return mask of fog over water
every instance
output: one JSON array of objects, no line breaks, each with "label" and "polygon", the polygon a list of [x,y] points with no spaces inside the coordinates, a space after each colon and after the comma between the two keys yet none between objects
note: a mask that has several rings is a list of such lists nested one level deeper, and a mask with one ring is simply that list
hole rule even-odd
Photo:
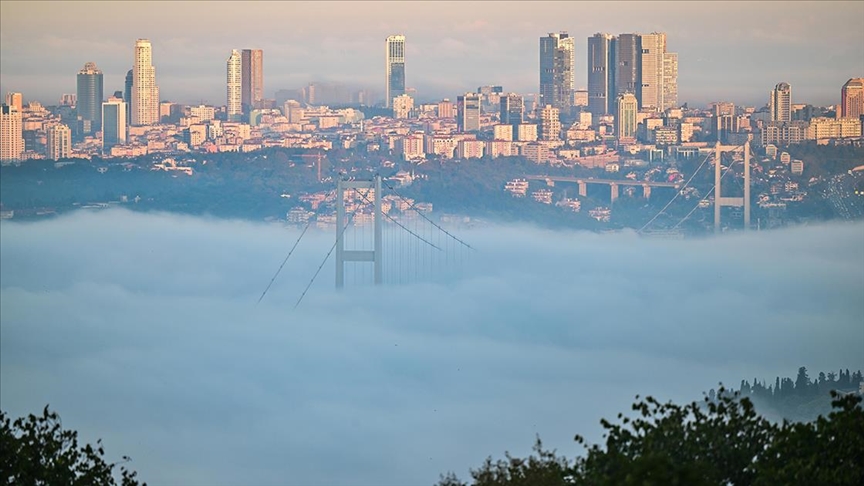
[{"label": "fog over water", "polygon": [[793,375],[801,365],[812,372],[864,368],[864,224],[834,224],[679,241],[643,239],[631,232],[607,234],[543,230],[528,226],[489,226],[455,231],[477,248],[462,277],[445,284],[384,285],[334,291],[331,260],[296,310],[294,304],[331,245],[335,232],[309,231],[260,305],[255,303],[300,232],[279,225],[111,210],[75,213],[42,222],[0,222],[0,407],[13,416],[37,412],[48,403],[88,443],[103,438],[109,462],[131,455],[131,465],[148,484],[430,485],[449,469],[464,477],[488,455],[528,454],[537,433],[546,444],[571,457],[582,451],[571,441],[577,432],[599,442],[601,418],[628,411],[636,393],[683,403],[718,384]]}]

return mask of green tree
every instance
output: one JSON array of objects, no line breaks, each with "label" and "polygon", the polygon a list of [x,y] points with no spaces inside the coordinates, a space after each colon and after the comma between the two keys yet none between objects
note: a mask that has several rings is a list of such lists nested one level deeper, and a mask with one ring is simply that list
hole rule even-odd
[{"label": "green tree", "polygon": [[[120,463],[107,463],[104,459],[104,451],[100,438],[95,447],[89,444],[79,447],[77,431],[63,430],[59,415],[46,406],[40,417],[32,414],[12,421],[4,412],[0,410],[0,478],[7,484],[23,485],[114,486],[118,484],[113,474],[116,466],[129,462],[130,458],[124,456]],[[136,479],[137,473],[120,465],[120,486],[147,486]]]}]

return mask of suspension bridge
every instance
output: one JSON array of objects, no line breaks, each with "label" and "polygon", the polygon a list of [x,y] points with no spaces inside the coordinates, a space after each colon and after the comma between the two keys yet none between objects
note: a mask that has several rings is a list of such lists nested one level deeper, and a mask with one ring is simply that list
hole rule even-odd
[{"label": "suspension bridge", "polygon": [[[339,179],[336,188],[328,193],[324,200],[334,198],[336,207],[335,224],[335,240],[295,304],[296,309],[332,255],[335,260],[335,285],[338,290],[349,286],[407,284],[422,282],[448,282],[459,276],[474,248],[430,217],[431,207],[403,196],[391,185],[377,175],[371,179]],[[260,303],[306,234],[314,220],[310,216],[299,236],[259,299]]]}]

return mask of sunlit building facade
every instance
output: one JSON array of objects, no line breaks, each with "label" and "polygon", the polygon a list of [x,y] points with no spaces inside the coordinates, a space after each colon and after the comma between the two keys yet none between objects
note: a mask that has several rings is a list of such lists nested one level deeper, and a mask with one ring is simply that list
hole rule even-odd
[{"label": "sunlit building facade", "polygon": [[386,38],[385,49],[386,77],[385,84],[385,107],[390,108],[393,102],[393,98],[405,94],[405,35],[392,35]]}]

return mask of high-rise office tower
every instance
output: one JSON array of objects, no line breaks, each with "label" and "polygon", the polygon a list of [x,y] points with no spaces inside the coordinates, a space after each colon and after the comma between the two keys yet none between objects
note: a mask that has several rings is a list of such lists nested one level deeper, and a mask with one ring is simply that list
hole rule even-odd
[{"label": "high-rise office tower", "polygon": [[467,93],[457,97],[457,128],[459,132],[476,131],[480,129],[480,115],[481,95],[478,93]]},{"label": "high-rise office tower", "polygon": [[66,124],[57,124],[50,126],[47,130],[47,155],[48,159],[57,160],[71,157],[71,130]]},{"label": "high-rise office tower", "polygon": [[133,76],[133,71],[131,68],[126,75],[125,81],[123,98],[127,105],[126,116],[126,122],[127,126],[131,125],[132,98]]},{"label": "high-rise office tower", "polygon": [[108,99],[108,101],[102,104],[103,135],[102,140],[102,144],[103,152],[109,152],[113,146],[125,144],[127,137],[126,131],[127,125],[127,110],[128,106],[126,102],[115,94],[115,96]]},{"label": "high-rise office tower", "polygon": [[644,110],[662,111],[664,106],[663,94],[664,70],[666,47],[666,33],[641,34],[641,91],[640,108]]},{"label": "high-rise office tower", "polygon": [[564,32],[558,34],[550,33],[545,37],[540,37],[540,81],[539,106],[550,105],[568,114],[572,103],[572,93],[574,89],[575,73],[575,60],[574,39]]},{"label": "high-rise office tower", "polygon": [[241,100],[243,113],[248,115],[252,109],[260,108],[263,101],[263,50],[259,49],[243,49],[241,55],[241,85],[242,95]]},{"label": "high-rise office tower", "polygon": [[392,35],[386,38],[385,49],[386,75],[385,86],[385,107],[392,107],[393,98],[405,94],[405,35]]},{"label": "high-rise office tower", "polygon": [[22,93],[16,92],[8,92],[6,96],[6,104],[14,108],[17,112],[22,113],[23,111],[23,97]]},{"label": "high-rise office tower", "polygon": [[864,78],[852,78],[847,81],[841,89],[841,100],[840,109],[838,115],[841,118],[860,118],[864,113]]},{"label": "high-rise office tower", "polygon": [[504,125],[511,125],[515,126],[521,124],[524,119],[524,100],[522,96],[515,93],[510,93],[500,98],[500,123]]},{"label": "high-rise office tower", "polygon": [[20,160],[24,149],[22,113],[17,107],[7,104],[3,104],[0,108],[0,162],[10,162]]},{"label": "high-rise office tower", "polygon": [[541,123],[539,136],[541,140],[551,141],[560,139],[561,125],[559,117],[560,113],[558,109],[547,104],[541,111],[540,116]]},{"label": "high-rise office tower", "polygon": [[614,113],[614,104],[616,90],[615,86],[616,78],[616,38],[609,34],[598,33],[588,39],[588,53],[587,57],[588,65],[588,110],[596,117],[607,114]]},{"label": "high-rise office tower", "polygon": [[615,43],[616,47],[615,52],[616,63],[615,70],[615,86],[616,90],[615,97],[625,93],[631,93],[635,95],[638,101],[641,97],[641,35],[631,33],[629,34],[619,34],[616,39]]},{"label": "high-rise office tower", "polygon": [[678,72],[678,54],[666,52],[664,58],[663,70],[664,68],[662,89],[663,91],[663,100],[662,109],[665,110],[678,107],[678,88],[677,84]]},{"label": "high-rise office tower", "polygon": [[131,95],[132,105],[131,126],[144,126],[156,124],[160,121],[159,112],[159,93],[155,76],[155,68],[152,64],[152,47],[150,41],[146,39],[138,39],[136,42],[133,68],[132,91]]},{"label": "high-rise office tower", "polygon": [[234,49],[227,61],[227,74],[226,113],[228,121],[240,121],[243,114],[243,108],[241,90],[241,68],[242,64],[240,51]]},{"label": "high-rise office tower", "polygon": [[782,82],[777,84],[770,94],[769,105],[770,121],[775,122],[791,122],[791,87],[788,83]]},{"label": "high-rise office tower", "polygon": [[636,97],[633,93],[623,93],[617,97],[616,104],[617,105],[615,123],[616,121],[616,136],[619,142],[635,140],[637,129],[637,114],[639,110],[638,101]]},{"label": "high-rise office tower", "polygon": [[76,110],[79,121],[83,122],[84,128],[84,133],[92,133],[101,130],[101,106],[104,97],[103,92],[103,74],[93,62],[87,62],[77,75],[77,91]]}]

